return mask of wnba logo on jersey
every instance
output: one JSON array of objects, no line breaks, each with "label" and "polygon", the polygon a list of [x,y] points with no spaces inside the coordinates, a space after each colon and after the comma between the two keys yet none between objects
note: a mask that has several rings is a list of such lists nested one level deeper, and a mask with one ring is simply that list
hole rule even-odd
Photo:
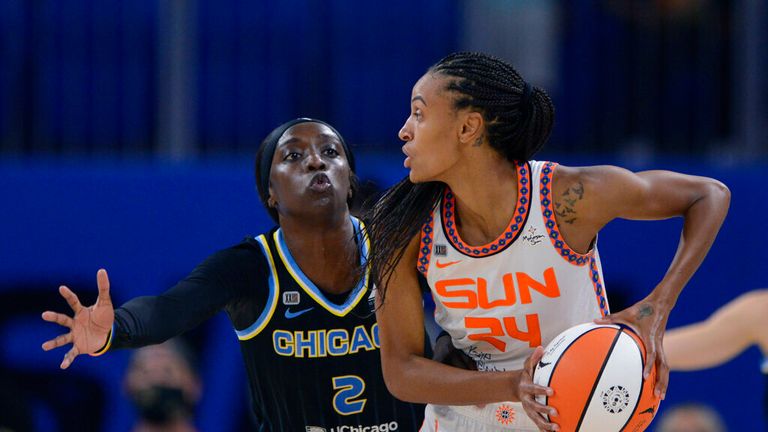
[{"label": "wnba logo on jersey", "polygon": [[283,293],[282,300],[284,305],[298,305],[300,302],[300,295],[298,291],[287,291]]}]

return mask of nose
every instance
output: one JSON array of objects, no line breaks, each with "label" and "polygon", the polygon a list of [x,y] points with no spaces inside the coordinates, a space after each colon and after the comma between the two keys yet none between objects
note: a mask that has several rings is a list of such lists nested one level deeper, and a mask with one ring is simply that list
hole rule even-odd
[{"label": "nose", "polygon": [[402,141],[406,141],[407,142],[412,140],[413,138],[412,134],[409,130],[408,127],[408,123],[406,122],[399,131],[398,136]]},{"label": "nose", "polygon": [[327,167],[326,163],[320,154],[316,152],[312,152],[307,155],[305,161],[307,167],[309,171],[325,170]]}]

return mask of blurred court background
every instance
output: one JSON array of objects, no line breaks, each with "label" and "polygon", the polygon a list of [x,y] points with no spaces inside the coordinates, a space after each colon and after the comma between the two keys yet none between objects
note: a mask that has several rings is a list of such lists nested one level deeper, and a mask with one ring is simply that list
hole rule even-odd
[{"label": "blurred court background", "polygon": [[[486,50],[513,63],[529,81],[550,91],[557,109],[555,132],[539,158],[571,164],[618,164],[634,170],[661,168],[716,177],[732,188],[731,212],[708,258],[682,295],[669,323],[672,327],[704,319],[720,305],[746,291],[768,285],[766,218],[768,211],[768,6],[763,0],[573,0],[391,0],[384,2],[328,0],[253,1],[249,0],[0,0],[0,399],[10,403],[1,416],[31,414],[34,431],[128,431],[135,415],[123,392],[122,379],[129,353],[117,351],[96,359],[80,357],[66,373],[57,369],[65,350],[43,353],[39,344],[61,331],[38,318],[43,309],[69,310],[57,294],[58,284],[68,284],[89,304],[95,297],[97,268],[109,270],[114,303],[165,290],[211,253],[271,227],[258,201],[253,182],[253,155],[260,141],[274,126],[297,116],[313,116],[334,124],[356,150],[360,174],[372,190],[389,186],[404,175],[397,132],[408,114],[411,86],[430,65],[453,50]],[[614,310],[638,300],[658,283],[677,246],[681,220],[649,223],[615,221],[599,236],[606,281]],[[186,337],[198,355],[205,392],[196,417],[200,431],[231,431],[249,428],[246,381],[235,334],[222,313]],[[759,373],[760,353],[754,348],[724,366],[703,372],[673,373],[665,407],[688,400],[712,404],[724,417],[731,430],[766,430],[761,412],[766,378]]]}]

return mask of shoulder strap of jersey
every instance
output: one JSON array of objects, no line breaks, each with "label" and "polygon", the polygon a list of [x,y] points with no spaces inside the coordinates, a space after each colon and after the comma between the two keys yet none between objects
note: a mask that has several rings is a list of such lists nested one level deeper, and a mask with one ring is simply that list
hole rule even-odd
[{"label": "shoulder strap of jersey", "polygon": [[250,237],[245,240],[248,244],[259,248],[265,257],[269,273],[268,280],[268,284],[269,290],[264,308],[259,316],[253,324],[242,330],[236,330],[237,337],[241,340],[248,340],[256,336],[266,327],[274,313],[277,306],[280,293],[280,283],[273,252],[274,247],[270,245],[269,236],[274,230],[274,229],[267,234],[263,234],[256,237]]}]

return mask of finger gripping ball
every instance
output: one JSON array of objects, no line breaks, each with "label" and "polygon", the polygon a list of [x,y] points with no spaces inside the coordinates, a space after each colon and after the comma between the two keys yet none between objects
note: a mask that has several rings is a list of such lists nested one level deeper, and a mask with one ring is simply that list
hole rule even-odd
[{"label": "finger gripping ball", "polygon": [[562,432],[636,432],[646,430],[657,412],[660,400],[654,394],[656,371],[655,365],[648,379],[643,379],[645,348],[640,338],[629,327],[614,325],[598,325],[589,323],[575,326],[566,330],[552,340],[546,347],[542,358],[536,366],[533,379],[535,384],[551,387],[555,392],[551,397],[537,396],[537,401],[555,408],[559,414],[549,420],[558,424]]}]

